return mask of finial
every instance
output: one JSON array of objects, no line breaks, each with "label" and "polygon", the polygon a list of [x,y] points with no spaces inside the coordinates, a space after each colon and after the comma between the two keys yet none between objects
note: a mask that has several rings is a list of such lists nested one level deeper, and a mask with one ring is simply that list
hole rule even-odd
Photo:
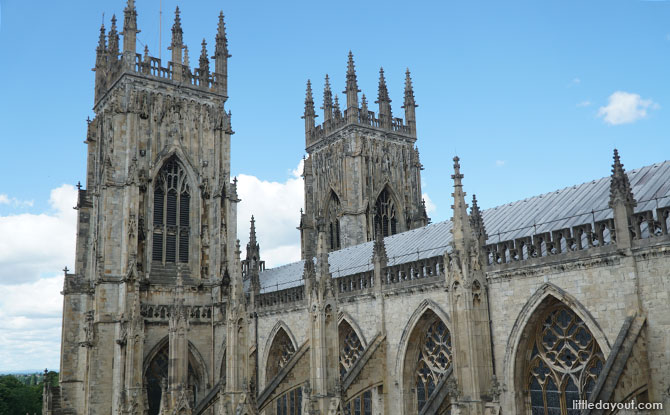
[{"label": "finial", "polygon": [[368,114],[369,109],[368,108],[368,103],[365,94],[362,94],[361,101],[361,111],[363,116],[367,116]]},{"label": "finial", "polygon": [[240,247],[240,240],[238,239],[236,240],[235,251],[235,258],[239,260],[241,252]]},{"label": "finial", "polygon": [[97,49],[97,52],[100,53],[104,52],[106,48],[106,38],[104,22],[103,22],[100,28],[99,41]]},{"label": "finial", "polygon": [[115,15],[113,15],[111,21],[111,26],[108,35],[108,51],[111,57],[115,59],[118,57],[119,51],[119,36],[117,31],[116,20],[117,22]]},{"label": "finial", "polygon": [[374,243],[373,250],[373,261],[376,259],[383,261],[386,261],[388,257],[387,256],[385,245],[384,238],[381,227],[378,227],[376,230]]},{"label": "finial", "polygon": [[455,182],[455,186],[462,186],[461,180],[464,176],[460,173],[460,166],[459,162],[460,160],[458,156],[453,157],[454,165],[454,174],[450,176]]},{"label": "finial", "polygon": [[378,101],[375,103],[386,102],[390,103],[391,101],[388,94],[388,91],[385,79],[383,67],[380,67],[379,76],[378,97]]},{"label": "finial", "polygon": [[190,61],[188,52],[188,48],[185,44],[184,46],[184,50],[183,65],[188,68],[190,65]]},{"label": "finial", "polygon": [[175,15],[174,22],[172,28],[172,36],[173,34],[172,44],[173,48],[176,44],[182,44],[182,36],[183,32],[181,24],[180,14],[180,10],[178,5],[175,10]]},{"label": "finial", "polygon": [[307,83],[305,101],[305,109],[303,118],[310,116],[316,117],[315,113],[313,96],[311,82],[308,78]]},{"label": "finial", "polygon": [[346,87],[343,93],[347,94],[347,109],[351,108],[355,108],[358,106],[357,97],[357,93],[360,92],[357,85],[357,80],[352,52],[349,51],[347,68],[346,79]]},{"label": "finial", "polygon": [[482,214],[477,202],[476,195],[473,194],[471,211],[470,212],[470,223],[475,236],[483,245],[487,238],[485,226]]},{"label": "finial", "polygon": [[321,108],[323,109],[327,106],[332,106],[332,93],[328,74],[327,73],[325,77],[324,92],[323,103],[324,107]]},{"label": "finial", "polygon": [[249,245],[250,243],[252,247],[256,245],[256,235],[255,220],[253,214],[251,217],[250,223],[251,223],[250,228],[250,232]]},{"label": "finial", "polygon": [[82,186],[80,181],[79,180],[76,186],[78,190],[81,190]]},{"label": "finial", "polygon": [[637,205],[637,203],[634,197],[630,183],[623,164],[621,163],[619,154],[617,149],[614,149],[612,172],[610,186],[610,199],[609,206],[613,208],[617,201],[622,201],[627,205],[633,207]]},{"label": "finial", "polygon": [[207,51],[207,44],[205,39],[203,37],[202,44],[201,54],[200,56],[199,63],[201,72],[208,72],[209,70],[209,63]]},{"label": "finial", "polygon": [[411,77],[410,72],[408,67],[406,70],[404,101],[404,104],[402,108],[413,106],[414,107],[418,107],[415,102],[413,89]]},{"label": "finial", "polygon": [[144,50],[144,59],[147,60],[149,56],[149,50],[148,45],[145,45]]},{"label": "finial", "polygon": [[218,19],[217,34],[216,38],[217,42],[223,42],[222,45],[227,45],[227,39],[225,26],[224,15],[222,11],[220,11],[219,17]]},{"label": "finial", "polygon": [[334,103],[333,108],[334,106],[334,112],[338,117],[341,116],[341,112],[339,103],[339,99],[337,95],[335,95],[334,98]]},{"label": "finial", "polygon": [[65,266],[63,270],[65,276],[67,276],[67,274],[69,270],[67,266]]}]

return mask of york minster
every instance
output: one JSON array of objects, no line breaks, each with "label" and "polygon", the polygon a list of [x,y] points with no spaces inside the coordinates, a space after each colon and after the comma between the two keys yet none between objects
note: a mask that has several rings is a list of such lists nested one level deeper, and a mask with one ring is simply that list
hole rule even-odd
[{"label": "york minster", "polygon": [[[389,85],[381,68],[376,92],[359,90],[354,53],[341,57],[346,85],[332,85],[326,76],[324,91],[313,91],[307,72],[304,105],[304,209],[294,217],[302,260],[267,268],[253,216],[247,229],[237,229],[238,181],[231,174],[232,115],[227,106],[230,52],[223,13],[210,19],[217,35],[189,53],[184,44],[180,10],[175,10],[168,56],[160,59],[139,47],[136,2],[128,0],[122,19],[111,18],[100,28],[94,65],[95,103],[85,139],[87,155],[85,183],[78,189],[76,263],[64,281],[60,384],[45,389],[43,414],[343,415],[444,414],[478,415],[611,413],[601,409],[574,409],[573,402],[662,402],[670,409],[670,160],[632,170],[624,168],[625,155],[613,150],[611,165],[601,165],[601,178],[488,209],[480,209],[467,180],[476,163],[451,154],[443,159],[453,167],[442,188],[452,192],[451,219],[432,223],[422,197],[421,164],[417,123],[421,122],[409,69],[402,85]],[[392,105],[388,90],[403,89],[403,102]],[[249,244],[241,247],[237,233],[249,233]]]}]

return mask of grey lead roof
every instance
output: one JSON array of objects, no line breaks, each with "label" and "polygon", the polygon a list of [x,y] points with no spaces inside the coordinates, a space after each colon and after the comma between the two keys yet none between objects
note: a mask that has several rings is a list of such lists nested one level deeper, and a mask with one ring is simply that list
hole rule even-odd
[{"label": "grey lead roof", "polygon": [[[482,213],[488,236],[487,244],[509,240],[611,218],[613,213],[608,206],[609,200],[610,176],[485,210]],[[388,258],[388,265],[395,265],[441,255],[448,249],[451,241],[451,221],[447,220],[384,238]],[[637,204],[635,212],[651,210],[670,205],[670,160],[627,172]],[[331,252],[329,256],[330,270],[334,278],[371,270],[373,241]],[[260,272],[261,292],[270,292],[302,285],[303,261],[299,261]]]}]

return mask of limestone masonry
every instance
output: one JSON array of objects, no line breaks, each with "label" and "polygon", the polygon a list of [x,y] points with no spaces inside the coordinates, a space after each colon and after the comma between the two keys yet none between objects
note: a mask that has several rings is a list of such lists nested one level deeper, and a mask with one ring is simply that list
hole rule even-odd
[{"label": "limestone masonry", "polygon": [[302,261],[266,270],[252,217],[249,243],[243,260],[236,230],[237,182],[230,177],[231,114],[226,110],[229,49],[222,13],[212,48],[203,40],[196,68],[191,68],[188,48],[183,44],[179,9],[175,15],[168,63],[136,50],[136,10],[133,0],[128,0],[121,33],[113,17],[108,31],[101,27],[95,65],[95,118],[88,123],[86,185],[79,188],[76,267],[65,274],[60,387],[45,387],[44,414],[161,414],[369,415],[386,414],[601,414],[603,410],[572,410],[573,400],[616,402],[662,402],[670,414],[670,161],[626,172],[615,149],[611,176],[483,211],[474,198],[468,207],[459,158],[454,158],[452,220],[431,224],[421,197],[421,164],[417,147],[416,106],[409,70],[404,85],[403,119],[394,117],[382,69],[374,110],[364,94],[359,97],[353,54],[349,53],[343,109],[326,76],[321,123],[317,125],[312,87],[308,80],[305,102],[304,210],[297,220],[301,241]]}]

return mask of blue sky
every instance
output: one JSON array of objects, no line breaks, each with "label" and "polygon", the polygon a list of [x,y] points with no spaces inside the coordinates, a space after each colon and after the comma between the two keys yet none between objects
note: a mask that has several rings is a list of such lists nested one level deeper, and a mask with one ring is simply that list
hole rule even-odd
[{"label": "blue sky", "polygon": [[[303,106],[306,79],[312,78],[317,104],[321,101],[324,74],[329,73],[335,92],[344,90],[347,52],[351,49],[355,56],[359,85],[371,102],[376,98],[379,65],[384,67],[395,116],[401,116],[404,68],[412,70],[417,103],[418,146],[422,156],[424,189],[435,207],[430,213],[434,221],[450,218],[451,158],[459,154],[467,193],[476,193],[482,207],[489,207],[609,175],[612,149],[618,146],[627,169],[668,159],[670,91],[670,1],[495,1],[375,2],[162,1],[162,56],[167,60],[174,7],[180,4],[185,41],[195,63],[203,36],[207,40],[211,57],[219,9],[225,12],[230,47],[228,108],[233,115],[232,171],[245,183],[239,233],[244,244],[249,213],[257,214],[261,246],[278,265],[282,258],[294,258],[298,239],[297,226],[301,183],[294,171],[304,153]],[[48,243],[38,249],[42,262],[34,260],[29,237],[23,251],[0,253],[0,268],[14,270],[0,273],[0,287],[15,289],[18,297],[41,285],[57,287],[62,264],[72,266],[71,242],[74,238],[72,186],[85,177],[85,119],[92,114],[95,48],[103,13],[107,28],[114,12],[122,23],[124,0],[71,1],[67,2],[0,0],[0,141],[2,145],[0,175],[0,225],[0,247],[17,247],[15,230],[67,248],[52,251]],[[57,350],[32,361],[28,355],[11,363],[11,367],[57,367],[59,297],[57,293],[41,302],[56,305],[40,314],[9,311],[13,304],[0,300],[0,314],[16,319],[0,333],[25,336],[24,343],[47,337]],[[137,0],[140,30],[138,50],[147,44],[152,55],[159,55],[159,0]],[[29,335],[25,327],[43,317],[46,331]],[[0,342],[0,371],[5,359],[17,346]],[[282,228],[272,226],[274,215],[282,216]]]}]

